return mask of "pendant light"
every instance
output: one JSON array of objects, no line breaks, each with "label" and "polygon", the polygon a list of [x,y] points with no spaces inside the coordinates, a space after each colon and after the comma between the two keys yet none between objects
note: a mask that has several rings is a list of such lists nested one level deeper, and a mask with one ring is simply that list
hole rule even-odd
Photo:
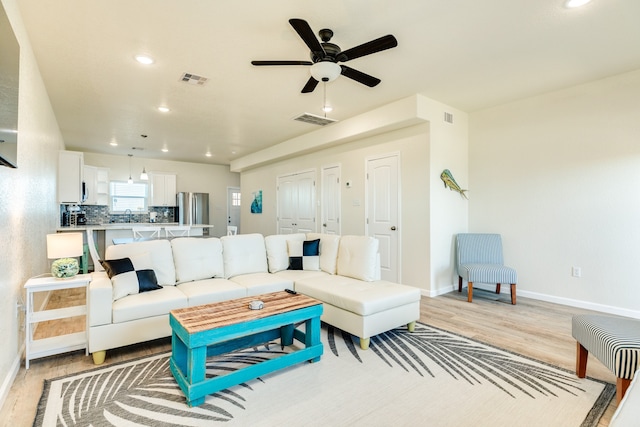
[{"label": "pendant light", "polygon": [[[142,180],[147,181],[149,178],[145,167],[143,163],[143,170],[140,175],[140,180]],[[148,138],[146,134],[142,134],[141,136],[143,139],[144,141],[144,138]],[[143,148],[144,150],[144,145]]]},{"label": "pendant light", "polygon": [[127,183],[129,184],[133,184],[133,182],[131,174],[131,159],[133,155],[132,154],[128,154],[129,158],[129,177]]}]

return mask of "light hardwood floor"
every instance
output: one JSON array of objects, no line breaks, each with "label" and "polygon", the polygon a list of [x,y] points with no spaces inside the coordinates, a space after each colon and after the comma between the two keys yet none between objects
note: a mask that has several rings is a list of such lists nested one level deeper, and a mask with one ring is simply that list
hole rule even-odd
[{"label": "light hardwood floor", "polygon": [[[589,311],[520,297],[516,306],[511,306],[508,296],[502,296],[498,301],[492,299],[490,293],[474,292],[474,301],[470,304],[466,302],[466,291],[462,293],[454,292],[435,298],[423,298],[421,304],[421,321],[425,323],[571,370],[575,370],[575,341],[571,336],[571,318],[573,314],[587,313]],[[24,362],[0,412],[0,421],[13,427],[30,426],[34,419],[44,380],[94,368],[91,357],[86,357],[83,350],[70,353],[33,360],[28,371],[24,369]],[[170,339],[163,339],[146,343],[108,351],[105,365],[142,356],[170,350]],[[62,331],[75,332],[84,328],[84,316],[67,321],[53,321],[40,324],[36,332],[36,337],[45,337]],[[49,307],[55,308],[71,304],[84,298],[83,290],[55,291],[50,300]],[[615,376],[598,361],[590,356],[587,371],[588,376],[615,384]],[[599,426],[607,426],[616,408],[615,397],[600,422]]]}]

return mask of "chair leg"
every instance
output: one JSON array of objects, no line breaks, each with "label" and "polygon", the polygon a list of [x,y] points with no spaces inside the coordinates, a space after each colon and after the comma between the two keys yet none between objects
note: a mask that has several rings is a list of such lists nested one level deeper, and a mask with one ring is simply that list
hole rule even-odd
[{"label": "chair leg", "polygon": [[587,349],[577,342],[576,353],[576,375],[580,378],[585,378],[586,374],[586,370],[588,358],[589,353]]},{"label": "chair leg", "polygon": [[510,287],[511,297],[511,301],[512,305],[516,305],[516,284],[511,284]]},{"label": "chair leg", "polygon": [[500,282],[499,284],[498,282],[496,285],[496,294],[500,294],[501,286]]},{"label": "chair leg", "polygon": [[461,292],[462,292],[462,278],[463,277],[459,276],[459,286],[458,291]]},{"label": "chair leg", "polygon": [[617,378],[616,387],[616,395],[617,405],[619,406],[621,401],[623,398],[631,382],[631,379]]},{"label": "chair leg", "polygon": [[472,302],[473,292],[473,283],[469,281],[468,284],[468,302]]}]

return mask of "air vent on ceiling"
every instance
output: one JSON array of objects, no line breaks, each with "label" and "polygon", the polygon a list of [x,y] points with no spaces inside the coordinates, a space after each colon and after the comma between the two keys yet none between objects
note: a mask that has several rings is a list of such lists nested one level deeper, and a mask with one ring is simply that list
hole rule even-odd
[{"label": "air vent on ceiling", "polygon": [[337,122],[337,120],[324,117],[308,113],[304,113],[292,119],[294,120],[299,121],[306,123],[324,126],[332,123]]},{"label": "air vent on ceiling", "polygon": [[186,83],[193,85],[199,85],[201,86],[205,84],[208,80],[208,78],[189,73],[185,73],[181,76],[180,80]]}]

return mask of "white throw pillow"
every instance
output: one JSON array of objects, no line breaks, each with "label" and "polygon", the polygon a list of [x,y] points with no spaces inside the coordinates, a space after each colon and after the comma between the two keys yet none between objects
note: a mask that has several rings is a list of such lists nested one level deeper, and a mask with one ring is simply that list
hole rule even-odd
[{"label": "white throw pillow", "polygon": [[305,233],[298,233],[294,234],[289,234],[271,235],[265,237],[265,243],[267,254],[269,273],[275,273],[279,271],[287,270],[289,266],[289,257],[287,243],[289,241],[305,241]]},{"label": "white throw pillow", "polygon": [[158,283],[163,286],[170,285],[175,285],[176,277],[170,241],[162,238],[157,240],[146,241],[117,245],[108,246],[105,252],[105,259],[109,260],[125,258],[129,258],[135,255],[147,252],[150,254],[153,265],[153,269],[157,277]]},{"label": "white throw pillow", "polygon": [[379,276],[377,270],[380,266],[377,262],[379,246],[378,240],[374,238],[366,236],[341,236],[340,241],[338,254],[337,271],[339,275],[367,281],[371,281],[378,280]]},{"label": "white throw pillow", "polygon": [[176,271],[176,282],[180,283],[217,277],[224,277],[224,265],[222,253],[222,245],[219,238],[194,238],[185,237],[172,239],[171,243]]},{"label": "white throw pillow", "polygon": [[295,270],[318,271],[320,270],[319,261],[319,247],[320,239],[308,241],[302,241],[292,240],[287,242],[289,254],[289,270]]},{"label": "white throw pillow", "polygon": [[337,261],[340,238],[340,236],[336,235],[316,233],[307,233],[306,240],[311,240],[320,239],[320,268],[321,270],[330,274],[336,274],[337,266]]},{"label": "white throw pillow", "polygon": [[112,282],[112,294],[113,302],[128,295],[160,289],[154,272],[152,268],[151,256],[147,253],[141,253],[126,258],[102,261],[102,264],[106,271]]}]

